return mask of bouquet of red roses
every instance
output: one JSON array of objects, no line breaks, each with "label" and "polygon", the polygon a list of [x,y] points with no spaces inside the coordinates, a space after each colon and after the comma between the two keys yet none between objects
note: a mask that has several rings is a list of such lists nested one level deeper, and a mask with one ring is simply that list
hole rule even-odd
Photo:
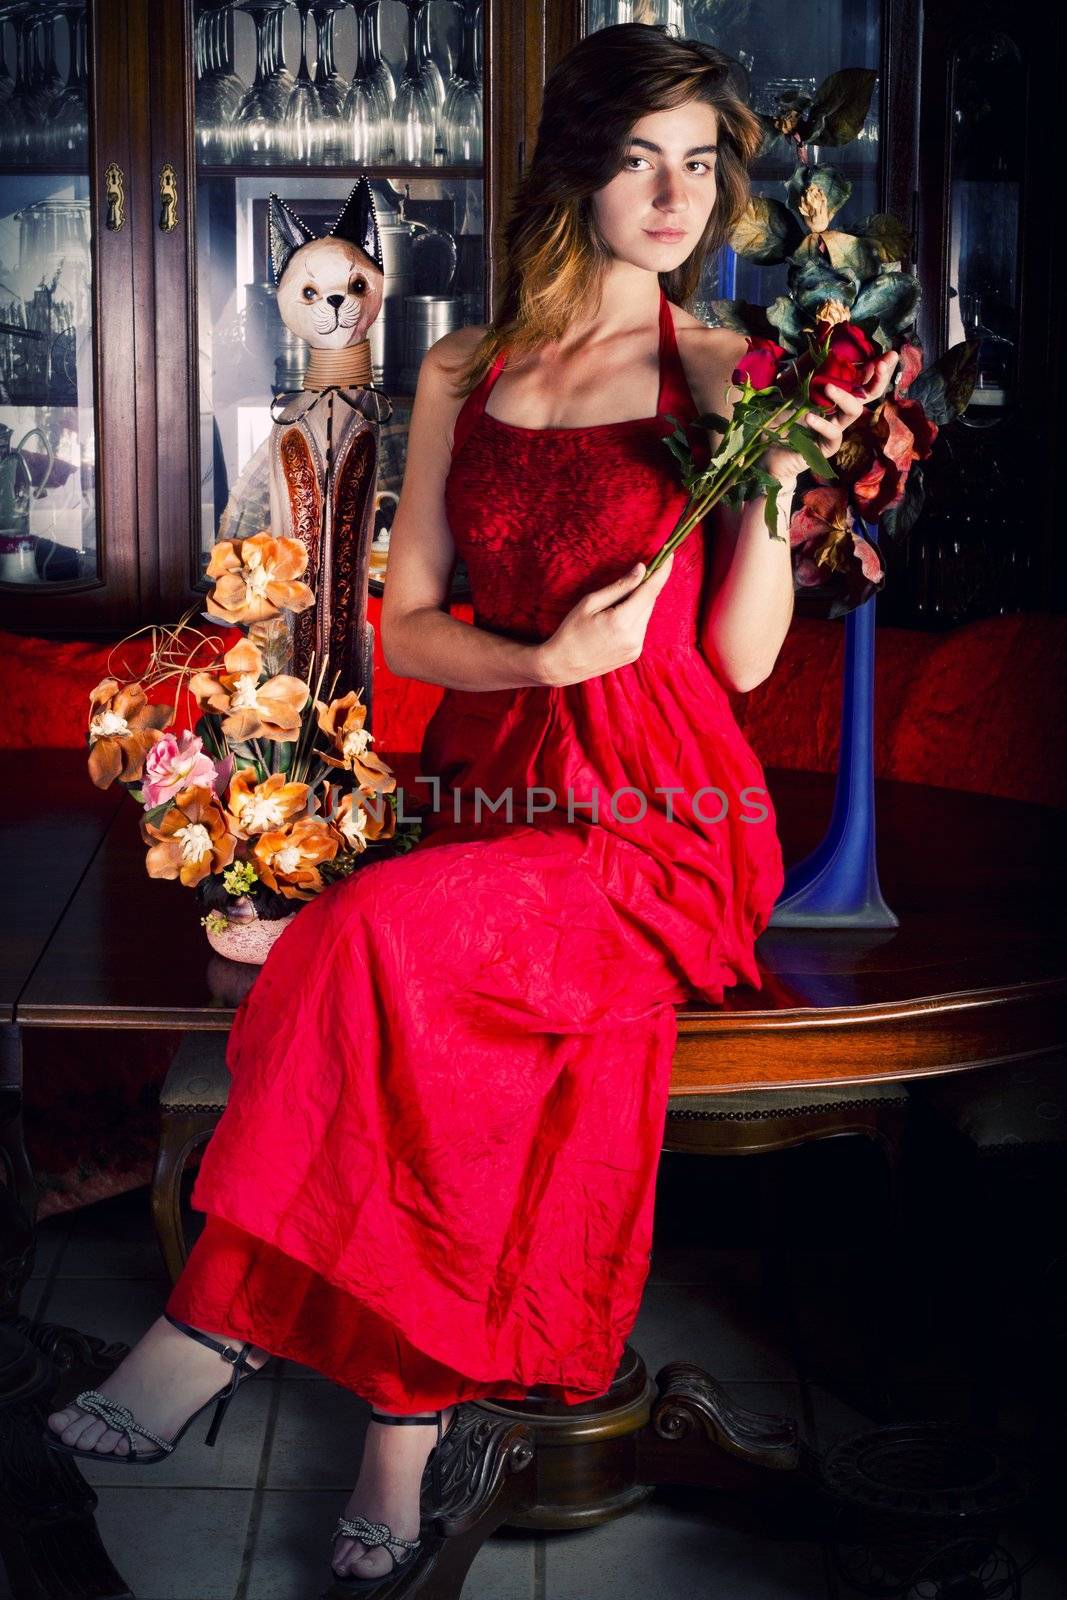
[{"label": "bouquet of red roses", "polygon": [[833,411],[835,403],[825,392],[828,385],[836,385],[853,394],[863,394],[879,353],[862,327],[847,321],[819,322],[801,354],[792,354],[769,338],[749,336],[749,348],[732,374],[725,396],[735,387],[741,391],[729,421],[716,413],[705,413],[689,425],[722,434],[720,445],[704,469],[696,467],[687,430],[674,416],[675,431],[664,441],[680,462],[689,500],[672,534],[646,568],[646,580],[720,499],[737,510],[747,500],[766,495],[765,518],[771,538],[784,539],[777,531],[779,480],[758,464],[765,451],[779,444],[799,453],[813,474],[827,483],[837,477],[813,433],[799,420],[814,407]]}]

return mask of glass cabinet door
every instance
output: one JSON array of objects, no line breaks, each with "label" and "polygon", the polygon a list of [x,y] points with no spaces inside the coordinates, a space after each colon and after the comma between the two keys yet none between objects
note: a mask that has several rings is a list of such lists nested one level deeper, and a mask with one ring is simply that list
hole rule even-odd
[{"label": "glass cabinet door", "polygon": [[365,174],[370,183],[384,258],[384,302],[369,332],[373,383],[390,397],[394,416],[382,426],[371,588],[380,592],[387,563],[388,531],[403,475],[406,432],[419,367],[426,349],[448,330],[485,320],[486,274],[483,148],[483,0],[196,0],[188,42],[195,85],[195,243],[192,263],[197,341],[198,505],[188,584],[205,589],[204,568],[225,516],[225,536],[243,536],[269,524],[267,453],[273,399],[300,389],[309,351],[278,317],[268,244],[268,201],[273,192],[315,233],[328,233],[358,179]]},{"label": "glass cabinet door", "polygon": [[[122,25],[117,7],[74,0],[9,0],[0,6],[0,605],[5,625],[64,629],[75,619],[126,620],[136,599],[134,428],[128,155],[120,96],[111,92],[121,68]],[[104,460],[97,424],[98,405],[105,402],[114,439],[129,441]],[[105,273],[112,287],[105,316],[101,315],[100,280]],[[106,502],[109,521],[106,540],[100,510]]]},{"label": "glass cabinet door", "polygon": [[[784,97],[813,93],[827,76],[845,67],[881,68],[882,0],[814,0],[802,7],[772,0],[585,0],[585,32],[628,21],[665,24],[674,33],[713,45],[739,62],[748,80],[749,102],[755,111],[773,114]],[[850,144],[833,150],[806,145],[806,161],[833,165],[851,184],[851,194],[835,225],[847,231],[851,222],[879,210],[879,89],[876,85],[862,134]],[[735,299],[766,306],[787,290],[788,264],[764,266],[738,256],[726,246],[707,262],[692,314],[706,319],[711,299]],[[793,142],[780,138],[750,169],[752,193],[787,203],[786,186],[798,163]]]}]

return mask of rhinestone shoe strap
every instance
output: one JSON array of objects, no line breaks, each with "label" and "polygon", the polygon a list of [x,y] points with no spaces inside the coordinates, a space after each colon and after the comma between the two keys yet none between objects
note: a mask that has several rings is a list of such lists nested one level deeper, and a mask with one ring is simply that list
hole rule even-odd
[{"label": "rhinestone shoe strap", "polygon": [[393,1552],[393,1546],[413,1552],[420,1544],[420,1539],[409,1540],[393,1535],[389,1526],[381,1523],[372,1523],[360,1516],[350,1519],[339,1517],[334,1537],[342,1535],[358,1539],[369,1547],[382,1545],[389,1548],[394,1560],[399,1564],[401,1558]]},{"label": "rhinestone shoe strap", "polygon": [[137,1423],[131,1411],[95,1390],[91,1389],[80,1392],[75,1399],[75,1405],[107,1422],[110,1427],[126,1435],[132,1453],[134,1449],[133,1430],[160,1446],[166,1452],[171,1452],[174,1447],[172,1442],[157,1435]]}]

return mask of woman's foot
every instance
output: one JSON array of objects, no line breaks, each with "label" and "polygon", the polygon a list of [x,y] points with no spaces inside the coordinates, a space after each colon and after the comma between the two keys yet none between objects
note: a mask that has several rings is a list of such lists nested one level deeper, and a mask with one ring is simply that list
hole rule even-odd
[{"label": "woman's foot", "polygon": [[[421,1517],[421,1483],[428,1455],[437,1442],[437,1423],[397,1425],[376,1423],[371,1419],[368,1426],[359,1479],[342,1515],[348,1519],[359,1515],[370,1521],[386,1523],[394,1536],[412,1540],[419,1537]],[[360,1540],[340,1535],[334,1541],[331,1562],[336,1576],[377,1577],[391,1572],[395,1564],[392,1551],[386,1546],[367,1547]],[[455,1407],[450,1405],[441,1412],[441,1431],[447,1428]]]},{"label": "woman's foot", "polygon": [[[170,1441],[188,1418],[230,1382],[234,1368],[218,1354],[181,1331],[161,1315],[113,1372],[95,1388],[103,1395],[130,1410],[138,1422]],[[48,1416],[46,1425],[66,1443],[103,1454],[128,1455],[130,1447],[127,1436],[73,1404]],[[201,1329],[238,1351],[245,1341],[210,1329]],[[248,1354],[249,1363],[258,1368],[269,1358],[269,1352],[254,1347]],[[137,1434],[136,1451],[146,1453],[159,1447]]]}]

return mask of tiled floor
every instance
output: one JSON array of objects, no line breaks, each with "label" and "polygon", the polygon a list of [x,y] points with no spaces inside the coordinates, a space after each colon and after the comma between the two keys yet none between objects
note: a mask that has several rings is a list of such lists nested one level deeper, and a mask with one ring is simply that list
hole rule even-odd
[{"label": "tiled floor", "polygon": [[[712,1164],[665,1156],[661,1175],[652,1273],[632,1340],[651,1372],[672,1358],[704,1365],[746,1409],[790,1414],[815,1450],[886,1420],[863,1409],[866,1383],[878,1383],[878,1345],[866,1337],[880,1316],[862,1313],[855,1242],[828,1226],[816,1234],[809,1215],[773,1262],[758,1248],[756,1160]],[[356,1479],[366,1407],[361,1399],[300,1366],[277,1362],[238,1396],[214,1450],[205,1449],[199,1422],[172,1460],[129,1482],[120,1469],[85,1464],[82,1472],[98,1494],[97,1525],[108,1552],[138,1600],[302,1600],[319,1595],[328,1577],[329,1532]],[[623,1594],[657,1600],[710,1595],[732,1600],[843,1600],[855,1593],[835,1567],[833,1552],[806,1528],[782,1526],[738,1498],[665,1490],[624,1518],[591,1530],[546,1534],[502,1529],[480,1552],[464,1589],[464,1600],[593,1600]],[[133,1345],[160,1310],[169,1288],[152,1229],[146,1189],[43,1222],[36,1269],[23,1300],[23,1311]],[[975,1398],[951,1332],[941,1341],[926,1331],[911,1350],[898,1325],[893,1323],[901,1378],[896,1415],[967,1420]],[[1022,1441],[1041,1431],[1041,1397],[1010,1383],[997,1400],[996,1425]],[[1024,1577],[1025,1600],[1067,1597],[1067,1567],[1045,1549]],[[836,1156],[837,1169],[824,1174],[828,1199],[843,1191],[862,1209],[869,1173]],[[787,1151],[786,1184],[800,1183],[810,1198],[816,1158]],[[1036,1554],[1029,1534],[1014,1529],[1008,1547],[1021,1564]]]}]

